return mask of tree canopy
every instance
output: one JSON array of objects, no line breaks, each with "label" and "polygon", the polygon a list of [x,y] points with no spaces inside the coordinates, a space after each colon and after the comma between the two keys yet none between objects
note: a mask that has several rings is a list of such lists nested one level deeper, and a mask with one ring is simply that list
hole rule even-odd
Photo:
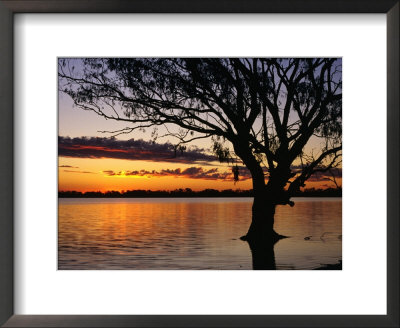
[{"label": "tree canopy", "polygon": [[[74,105],[82,109],[92,111],[106,119],[124,122],[128,125],[112,134],[130,133],[138,129],[153,128],[153,138],[169,135],[177,138],[177,148],[184,151],[184,144],[202,138],[212,138],[214,152],[220,160],[242,161],[251,172],[254,191],[261,190],[276,204],[292,204],[290,197],[297,192],[313,174],[340,166],[342,145],[342,79],[340,58],[289,58],[285,59],[269,58],[92,58],[88,59],[59,59],[59,89],[73,98]],[[314,139],[319,146],[305,150],[305,145]]]}]

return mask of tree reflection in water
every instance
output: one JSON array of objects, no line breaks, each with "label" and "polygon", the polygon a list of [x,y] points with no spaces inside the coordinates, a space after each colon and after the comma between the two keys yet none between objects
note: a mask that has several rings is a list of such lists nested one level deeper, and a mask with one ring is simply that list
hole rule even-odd
[{"label": "tree reflection in water", "polygon": [[281,238],[277,238],[265,240],[247,241],[248,244],[251,251],[252,259],[253,270],[276,270],[275,256],[274,247],[277,242],[281,239],[286,237],[281,236]]}]

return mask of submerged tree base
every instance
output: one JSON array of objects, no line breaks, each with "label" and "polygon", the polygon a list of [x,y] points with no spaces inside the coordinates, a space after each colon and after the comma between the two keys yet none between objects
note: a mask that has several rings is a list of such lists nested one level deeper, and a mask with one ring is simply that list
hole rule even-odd
[{"label": "submerged tree base", "polygon": [[251,251],[252,256],[253,270],[276,270],[275,258],[274,249],[275,244],[280,240],[289,237],[278,234],[273,230],[270,232],[265,232],[262,234],[259,233],[255,234],[249,234],[240,237],[240,239],[247,242]]},{"label": "submerged tree base", "polygon": [[281,239],[289,237],[281,235],[274,231],[270,234],[264,234],[262,238],[261,235],[251,236],[247,235],[240,237],[240,239],[247,242],[251,251],[253,268],[255,270],[276,270],[275,258],[274,249],[275,244]]},{"label": "submerged tree base", "polygon": [[266,234],[262,236],[258,235],[259,236],[252,236],[248,234],[240,237],[239,239],[243,241],[252,242],[259,242],[263,243],[267,242],[271,242],[274,244],[281,239],[288,238],[290,237],[288,236],[280,235],[274,231],[273,230],[271,234]]}]

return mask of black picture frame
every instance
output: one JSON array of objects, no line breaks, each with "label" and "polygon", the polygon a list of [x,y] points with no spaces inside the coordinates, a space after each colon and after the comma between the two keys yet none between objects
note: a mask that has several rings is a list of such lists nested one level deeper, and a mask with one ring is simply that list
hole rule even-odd
[{"label": "black picture frame", "polygon": [[[1,67],[0,80],[0,148],[2,152],[0,158],[0,324],[6,327],[399,327],[399,152],[399,0],[207,0],[198,1],[176,0],[57,0],[0,0],[0,63]],[[14,315],[13,278],[13,211],[14,201],[13,174],[14,135],[13,120],[13,18],[15,13],[130,13],[136,13],[385,13],[387,17],[387,210],[387,315],[253,315],[249,316],[213,315],[134,315],[130,316],[122,315]]]}]

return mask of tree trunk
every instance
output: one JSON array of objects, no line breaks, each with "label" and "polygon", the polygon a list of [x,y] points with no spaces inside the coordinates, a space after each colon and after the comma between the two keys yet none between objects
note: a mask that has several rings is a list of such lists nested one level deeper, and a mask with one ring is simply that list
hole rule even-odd
[{"label": "tree trunk", "polygon": [[287,204],[282,199],[282,194],[287,181],[290,176],[290,164],[285,171],[285,166],[282,166],[277,174],[273,175],[280,177],[272,180],[271,173],[267,187],[265,180],[264,172],[259,162],[251,151],[248,144],[245,139],[240,139],[232,142],[234,147],[235,152],[242,160],[251,173],[253,186],[254,198],[252,209],[252,222],[246,235],[239,238],[248,242],[252,255],[253,265],[253,269],[272,270],[276,269],[275,263],[274,246],[277,241],[285,237],[274,232],[274,222],[275,208],[277,204]]},{"label": "tree trunk", "polygon": [[264,172],[259,162],[251,151],[248,144],[245,139],[237,139],[233,144],[235,152],[242,160],[251,173],[253,186],[254,200],[252,210],[252,221],[249,229],[246,235],[240,238],[249,242],[253,254],[254,256],[254,249],[265,249],[266,243],[273,246],[280,238],[285,238],[275,232],[273,228],[274,222],[275,209],[277,202],[277,193],[271,191],[281,189],[285,186],[286,182],[281,179],[277,181],[282,183],[275,183],[273,187],[268,188],[268,193],[265,181]]},{"label": "tree trunk", "polygon": [[252,221],[249,229],[246,235],[242,237],[243,240],[252,241],[268,241],[274,243],[282,237],[273,230],[274,222],[275,208],[276,206],[273,201],[267,198],[264,191],[254,191],[254,200],[252,208]]},{"label": "tree trunk", "polygon": [[280,239],[285,237],[278,234],[274,231],[274,220],[275,208],[276,206],[273,201],[268,199],[264,192],[259,193],[255,192],[252,210],[252,221],[249,229],[246,235],[240,238],[248,242],[252,256],[253,269],[258,270],[275,270],[276,268],[275,262],[274,245]]}]

